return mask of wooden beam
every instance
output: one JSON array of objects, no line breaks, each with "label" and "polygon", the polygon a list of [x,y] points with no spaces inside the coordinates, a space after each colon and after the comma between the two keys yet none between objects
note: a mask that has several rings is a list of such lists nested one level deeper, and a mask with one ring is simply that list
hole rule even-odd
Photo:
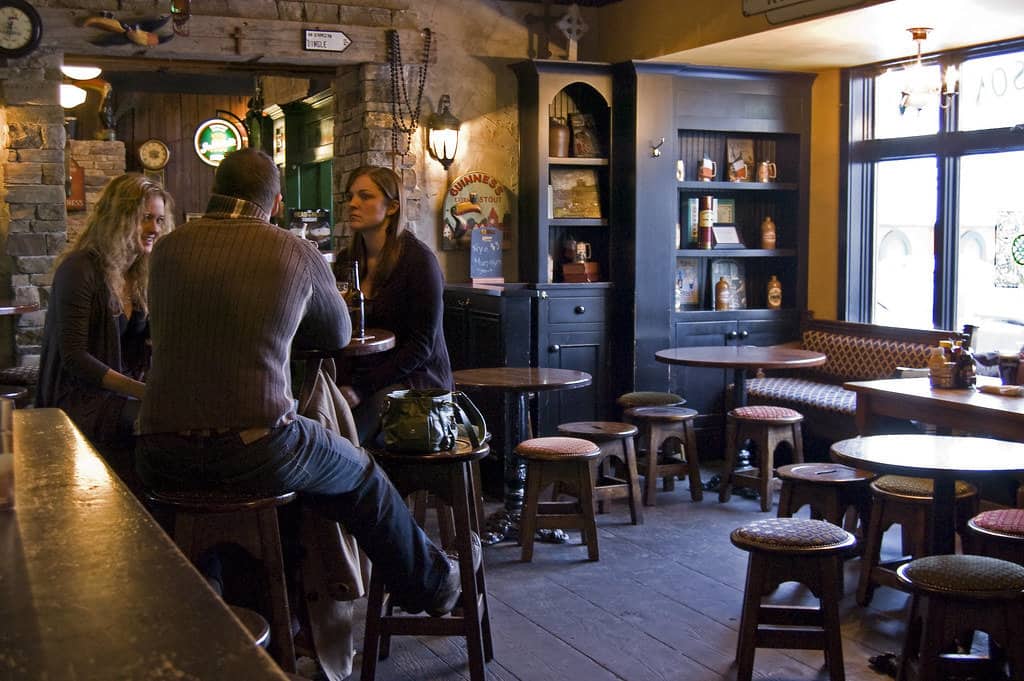
[{"label": "wooden beam", "polygon": [[[163,44],[146,48],[132,44],[113,46],[97,46],[89,41],[104,34],[102,30],[80,26],[82,21],[93,13],[87,11],[50,8],[38,8],[45,24],[41,48],[74,55],[161,61],[198,61],[202,62],[258,65],[264,62],[275,65],[308,67],[322,71],[340,66],[364,63],[387,63],[386,27],[352,26],[307,22],[194,15],[189,19],[189,36],[177,35]],[[353,41],[344,52],[307,51],[303,49],[303,29],[341,30]],[[423,39],[418,29],[398,29],[403,45],[420,45]],[[414,64],[417,51],[410,50],[408,64]]]}]

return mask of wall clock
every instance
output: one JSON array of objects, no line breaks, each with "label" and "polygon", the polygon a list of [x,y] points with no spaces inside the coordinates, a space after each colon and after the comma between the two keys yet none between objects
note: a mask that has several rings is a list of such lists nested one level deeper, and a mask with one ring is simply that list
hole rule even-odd
[{"label": "wall clock", "polygon": [[42,35],[42,21],[39,14],[33,6],[24,0],[0,0],[0,57],[9,58],[21,57],[31,52],[39,45]]},{"label": "wall clock", "polygon": [[156,139],[149,139],[140,144],[138,151],[139,158],[142,166],[147,170],[155,171],[163,169],[167,165],[169,161],[170,152],[168,146],[160,140]]}]

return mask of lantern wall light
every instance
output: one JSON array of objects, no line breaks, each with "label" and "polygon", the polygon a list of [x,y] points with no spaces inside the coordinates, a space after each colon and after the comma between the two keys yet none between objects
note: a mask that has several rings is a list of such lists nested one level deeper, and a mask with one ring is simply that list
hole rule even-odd
[{"label": "lantern wall light", "polygon": [[452,114],[450,110],[451,101],[449,94],[443,94],[439,101],[438,111],[429,118],[428,145],[431,154],[447,171],[454,160],[458,149],[461,121]]}]

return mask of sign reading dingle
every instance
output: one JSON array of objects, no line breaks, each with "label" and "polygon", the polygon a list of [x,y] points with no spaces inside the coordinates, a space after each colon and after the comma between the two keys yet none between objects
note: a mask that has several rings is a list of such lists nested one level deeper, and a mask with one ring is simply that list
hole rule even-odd
[{"label": "sign reading dingle", "polygon": [[194,148],[196,153],[203,162],[214,167],[218,166],[227,154],[240,148],[242,143],[242,136],[238,128],[230,121],[219,118],[213,118],[205,121],[197,127],[194,137]]}]

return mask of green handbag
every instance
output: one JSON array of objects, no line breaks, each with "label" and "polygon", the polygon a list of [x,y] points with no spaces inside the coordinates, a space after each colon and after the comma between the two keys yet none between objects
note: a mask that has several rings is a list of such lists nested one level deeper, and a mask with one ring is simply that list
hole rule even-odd
[{"label": "green handbag", "polygon": [[467,439],[474,448],[489,438],[483,416],[469,398],[462,392],[453,393],[442,389],[408,389],[388,392],[382,412],[381,426],[385,448],[390,451],[416,453],[430,453],[454,448],[459,438]]}]

